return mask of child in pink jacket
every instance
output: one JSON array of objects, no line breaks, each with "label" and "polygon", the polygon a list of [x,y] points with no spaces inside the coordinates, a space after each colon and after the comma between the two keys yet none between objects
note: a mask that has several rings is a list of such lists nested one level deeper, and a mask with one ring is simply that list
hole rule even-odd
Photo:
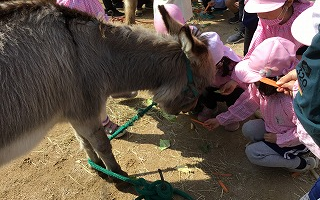
[{"label": "child in pink jacket", "polygon": [[[200,97],[198,101],[198,106],[202,109],[200,113],[198,113],[198,120],[203,122],[207,120],[217,114],[218,108],[218,102],[225,102],[227,106],[233,105],[243,92],[247,86],[243,83],[242,87],[237,84],[237,80],[232,79],[231,77],[234,73],[234,69],[236,65],[241,59],[232,49],[224,45],[219,36],[216,32],[205,32],[200,34],[199,38],[203,40],[207,40],[209,48],[210,53],[213,59],[216,68],[216,72],[213,76],[213,80],[210,86],[206,88],[206,90]],[[235,123],[226,124],[224,128],[228,131],[236,131],[239,127],[239,122],[233,122]]]},{"label": "child in pink jacket", "polygon": [[[192,34],[198,37],[199,39],[208,43],[210,53],[215,65],[216,73],[212,75],[212,81],[211,85],[207,87],[205,92],[199,97],[198,103],[196,107],[192,112],[194,114],[198,114],[198,120],[205,121],[210,118],[214,116],[217,112],[217,102],[225,102],[229,106],[233,104],[242,93],[247,86],[243,84],[241,88],[237,82],[240,82],[237,80],[233,80],[231,76],[234,70],[234,67],[241,59],[232,49],[224,45],[219,36],[216,32],[207,32],[201,33],[197,28],[193,26],[189,26],[192,31]],[[180,23],[185,24],[184,18],[180,9],[177,5],[173,4],[164,4],[164,6],[168,12],[170,16]],[[154,14],[154,24],[155,30],[159,33],[163,34],[167,34],[167,31],[161,15],[159,12]],[[239,127],[239,123],[235,122],[227,125],[225,127],[227,131],[236,131]]]},{"label": "child in pink jacket", "polygon": [[232,106],[229,107],[228,111],[220,114],[215,118],[210,119],[205,122],[206,127],[211,130],[221,125],[242,121],[248,118],[258,109],[260,109],[264,119],[250,120],[243,125],[242,130],[245,137],[252,142],[247,146],[245,151],[248,158],[253,164],[269,167],[280,167],[301,172],[315,168],[317,164],[315,159],[311,157],[304,158],[300,156],[310,151],[299,141],[297,130],[297,119],[293,107],[293,101],[292,97],[282,93],[278,93],[275,87],[266,84],[261,81],[263,77],[267,77],[271,79],[276,80],[287,73],[294,68],[297,62],[295,51],[295,44],[286,39],[278,37],[275,37],[264,40],[253,52],[249,59],[239,62],[235,69],[235,73],[238,78],[245,83],[249,83],[249,87]]},{"label": "child in pink jacket", "polygon": [[108,20],[108,16],[106,15],[102,5],[98,0],[57,0],[56,3],[60,5],[81,11],[89,14],[106,23]]}]

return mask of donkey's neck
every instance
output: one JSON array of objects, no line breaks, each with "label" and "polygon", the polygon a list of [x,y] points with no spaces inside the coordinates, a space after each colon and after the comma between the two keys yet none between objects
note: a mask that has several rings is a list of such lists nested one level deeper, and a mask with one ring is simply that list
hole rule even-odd
[{"label": "donkey's neck", "polygon": [[140,90],[154,90],[164,85],[176,85],[178,91],[187,84],[186,66],[187,64],[185,55],[181,48],[180,44],[171,36],[161,36],[142,28],[131,28],[123,26],[109,26],[105,31],[104,38],[96,45],[100,45],[98,49],[97,56],[102,59],[96,58],[96,60],[104,60],[101,65],[103,73],[100,74],[103,85],[112,93],[116,93],[125,91]]}]

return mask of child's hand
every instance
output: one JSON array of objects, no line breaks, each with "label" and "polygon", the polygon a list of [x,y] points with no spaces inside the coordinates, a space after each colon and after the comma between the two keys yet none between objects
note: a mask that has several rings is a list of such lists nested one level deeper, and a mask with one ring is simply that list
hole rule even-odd
[{"label": "child's hand", "polygon": [[232,80],[229,81],[220,88],[219,90],[222,95],[228,95],[232,93],[237,86],[239,84],[236,81]]},{"label": "child's hand", "polygon": [[268,133],[264,134],[264,137],[265,141],[272,143],[276,143],[277,139],[277,138],[276,134],[272,133]]},{"label": "child's hand", "polygon": [[208,2],[208,6],[214,7],[213,6],[215,5],[215,1],[214,0],[210,0],[212,1]]},{"label": "child's hand", "polygon": [[210,131],[214,130],[215,129],[220,126],[220,125],[217,119],[216,118],[212,118],[207,120],[204,122],[204,127],[208,129]]},{"label": "child's hand", "polygon": [[294,69],[284,76],[279,79],[276,83],[279,87],[277,90],[279,92],[283,92],[285,94],[292,95],[293,88],[294,84],[297,79],[297,73],[295,69]]}]

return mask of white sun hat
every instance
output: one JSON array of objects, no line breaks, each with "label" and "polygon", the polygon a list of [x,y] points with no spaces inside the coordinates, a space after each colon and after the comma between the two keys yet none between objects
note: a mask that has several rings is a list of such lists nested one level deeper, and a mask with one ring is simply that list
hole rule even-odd
[{"label": "white sun hat", "polygon": [[291,28],[292,35],[293,35],[295,39],[299,41],[299,42],[308,46],[310,46],[313,38],[318,32],[319,25],[320,21],[320,0],[316,0],[314,4],[299,15],[294,21]]}]

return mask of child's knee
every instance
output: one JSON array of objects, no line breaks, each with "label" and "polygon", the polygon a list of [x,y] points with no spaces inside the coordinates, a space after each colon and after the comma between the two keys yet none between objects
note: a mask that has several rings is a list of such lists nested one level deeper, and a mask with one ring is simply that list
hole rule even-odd
[{"label": "child's knee", "polygon": [[259,119],[254,119],[256,120],[250,120],[243,124],[242,129],[242,134],[248,139],[252,141],[259,141],[263,139],[263,136],[265,132],[264,129],[264,124],[263,120]]},{"label": "child's knee", "polygon": [[257,151],[256,144],[258,143],[255,143],[247,145],[246,150],[245,148],[245,153],[248,159],[251,163],[255,164],[260,163],[257,161],[261,159],[261,157],[258,153],[257,155]]},{"label": "child's knee", "polygon": [[252,137],[255,133],[255,129],[256,129],[253,121],[251,120],[250,120],[248,121],[247,122],[243,124],[242,129],[242,133],[246,138],[251,139],[252,142],[253,140],[252,141],[253,137]]}]

